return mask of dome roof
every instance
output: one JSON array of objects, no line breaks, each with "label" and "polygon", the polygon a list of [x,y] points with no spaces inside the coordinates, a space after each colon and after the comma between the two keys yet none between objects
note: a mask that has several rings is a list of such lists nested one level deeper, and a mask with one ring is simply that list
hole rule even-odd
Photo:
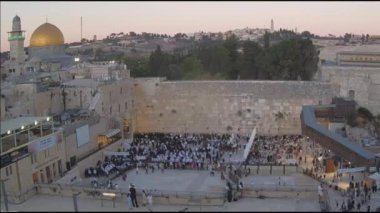
[{"label": "dome roof", "polygon": [[64,43],[64,38],[62,32],[56,26],[49,23],[44,23],[35,30],[32,35],[30,41],[30,47],[40,47],[54,45],[63,45]]},{"label": "dome roof", "polygon": [[15,21],[20,22],[20,18],[17,14],[13,19],[13,22],[17,22]]}]

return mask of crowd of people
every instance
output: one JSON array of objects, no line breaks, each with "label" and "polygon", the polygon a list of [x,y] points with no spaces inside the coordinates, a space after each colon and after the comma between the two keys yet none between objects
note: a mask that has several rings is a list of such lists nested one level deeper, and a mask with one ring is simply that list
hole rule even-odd
[{"label": "crowd of people", "polygon": [[[192,134],[175,135],[173,134],[150,133],[148,134],[136,134],[130,146],[127,150],[131,155],[134,162],[149,162],[152,170],[152,166],[158,169],[207,169],[211,170],[213,168],[220,167],[224,163],[229,163],[230,157],[235,152],[243,147],[237,141],[241,138],[236,136],[235,140],[231,140],[231,135],[218,135],[214,134],[210,135]],[[143,168],[147,171],[149,168],[147,163],[144,164],[138,163],[137,167]]]},{"label": "crowd of people", "polygon": [[109,177],[109,175],[116,173],[118,174],[120,171],[124,171],[126,169],[131,165],[130,163],[130,159],[127,158],[129,157],[123,156],[118,156],[112,155],[111,157],[107,156],[105,156],[104,161],[99,160],[96,165],[95,167],[92,167],[85,169],[84,174],[86,178],[95,177],[93,178],[102,177]]},{"label": "crowd of people", "polygon": [[370,211],[370,205],[369,205],[371,198],[371,194],[375,192],[373,189],[378,186],[376,186],[372,187],[372,191],[367,185],[367,184],[362,181],[359,185],[359,183],[355,184],[352,182],[350,182],[350,186],[347,191],[346,197],[346,201],[345,202],[344,199],[340,205],[338,201],[336,201],[336,206],[343,212],[356,210],[357,211],[361,211],[363,206],[367,205],[367,211]]},{"label": "crowd of people", "polygon": [[300,135],[285,135],[281,136],[257,136],[254,143],[253,148],[248,158],[249,164],[255,164],[267,165],[265,164],[281,165],[296,164],[302,152],[302,142],[304,139],[304,137]]},{"label": "crowd of people", "polygon": [[[210,171],[210,175],[214,175],[217,170],[226,172],[226,168],[230,168],[229,172],[240,177],[243,175],[238,173],[250,174],[250,169],[245,165],[298,165],[302,163],[306,163],[306,150],[312,150],[312,168],[308,168],[304,169],[304,173],[312,176],[323,182],[325,178],[324,174],[325,166],[320,159],[321,156],[329,156],[330,152],[325,149],[319,149],[312,144],[308,149],[303,142],[307,139],[301,135],[263,136],[256,136],[255,140],[248,156],[248,160],[244,162],[244,170],[234,170],[231,168],[233,163],[232,156],[237,154],[242,155],[249,138],[244,136],[224,134],[175,134],[153,133],[148,133],[144,134],[135,134],[132,142],[128,144],[128,148],[121,150],[126,154],[106,156],[104,162],[100,161],[93,167],[86,169],[85,176],[88,177],[108,176],[114,173],[118,173],[127,168],[136,168],[136,173],[139,173],[139,169],[146,173],[153,172],[157,170],[162,172],[166,169],[182,169],[205,170]],[[371,189],[363,184],[358,186],[355,184],[347,191],[348,195],[348,200],[336,204],[343,211],[351,211],[356,209],[360,210],[363,205],[370,201],[371,197]],[[132,184],[128,198],[129,208],[138,207],[134,186]],[[227,199],[230,203],[234,196],[232,196],[232,186],[229,182],[226,187],[227,191]],[[148,200],[151,199],[151,194],[143,192],[144,201],[143,205],[149,204]],[[242,182],[238,183],[238,191],[242,189]],[[123,174],[123,180],[126,181],[126,174]],[[116,188],[110,183],[110,188]],[[222,179],[224,179],[223,173],[221,173]]]}]

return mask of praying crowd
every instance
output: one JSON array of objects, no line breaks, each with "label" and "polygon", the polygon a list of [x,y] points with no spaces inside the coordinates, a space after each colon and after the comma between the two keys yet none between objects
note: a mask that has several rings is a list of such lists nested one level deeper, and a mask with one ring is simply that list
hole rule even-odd
[{"label": "praying crowd", "polygon": [[103,163],[100,159],[97,163],[95,167],[92,167],[85,169],[85,177],[95,177],[104,176],[108,177],[111,174],[120,172],[120,170],[124,170],[128,168],[129,164],[128,162],[128,158],[123,156],[114,156],[114,155],[110,157],[106,155]]},{"label": "praying crowd", "polygon": [[302,152],[302,142],[304,138],[302,135],[285,135],[281,136],[256,136],[254,144],[252,150],[248,158],[248,164],[256,164],[267,165],[265,164],[281,165],[296,164],[298,159]]},{"label": "praying crowd", "polygon": [[[249,138],[245,136],[224,134],[220,135],[216,134],[175,134],[153,133],[147,133],[145,134],[135,134],[133,140],[126,149],[122,151],[128,154],[124,155],[118,156],[113,155],[110,157],[106,156],[103,163],[100,159],[95,167],[91,167],[85,170],[85,177],[89,177],[108,176],[113,173],[128,168],[136,167],[137,174],[140,169],[144,169],[147,174],[149,169],[153,172],[155,168],[163,171],[163,169],[197,169],[214,171],[224,168],[228,165],[243,162],[242,154]],[[283,136],[257,136],[248,157],[248,164],[259,164],[263,165],[271,163],[275,165],[294,164],[302,149],[301,144],[303,137],[299,135]],[[232,156],[239,156],[237,159]]]},{"label": "praying crowd", "polygon": [[175,169],[179,168],[186,169],[207,169],[209,165],[216,165],[222,163],[229,163],[230,157],[233,153],[242,148],[237,141],[241,138],[237,137],[235,140],[231,140],[231,135],[218,135],[214,134],[210,135],[203,135],[187,134],[179,135],[156,133],[151,133],[147,134],[136,134],[130,147],[127,151],[132,155],[132,161],[139,162],[143,161],[152,163],[156,163],[158,168],[168,168]]}]

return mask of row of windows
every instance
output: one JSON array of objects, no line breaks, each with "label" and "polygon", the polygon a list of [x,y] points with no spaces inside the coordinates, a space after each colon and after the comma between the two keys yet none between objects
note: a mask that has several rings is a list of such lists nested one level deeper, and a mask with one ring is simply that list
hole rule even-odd
[{"label": "row of windows", "polygon": [[[120,89],[120,94],[122,94],[123,90],[122,86]],[[77,95],[75,90],[74,89],[73,95],[76,96]],[[111,94],[113,93],[109,92],[109,96],[111,99]],[[81,90],[80,93],[82,92]]]},{"label": "row of windows", "polygon": [[350,57],[350,60],[353,61],[380,61],[380,59],[371,57]]}]

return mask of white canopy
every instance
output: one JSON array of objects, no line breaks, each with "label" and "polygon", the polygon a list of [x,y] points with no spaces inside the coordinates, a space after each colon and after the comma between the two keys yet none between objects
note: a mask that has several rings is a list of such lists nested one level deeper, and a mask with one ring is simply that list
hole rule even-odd
[{"label": "white canopy", "polygon": [[377,172],[373,174],[368,177],[376,181],[377,188],[379,189],[380,187],[380,174]]},{"label": "white canopy", "polygon": [[109,138],[110,137],[111,137],[119,133],[120,131],[120,129],[110,129],[110,130],[102,134],[103,135],[104,135]]}]

